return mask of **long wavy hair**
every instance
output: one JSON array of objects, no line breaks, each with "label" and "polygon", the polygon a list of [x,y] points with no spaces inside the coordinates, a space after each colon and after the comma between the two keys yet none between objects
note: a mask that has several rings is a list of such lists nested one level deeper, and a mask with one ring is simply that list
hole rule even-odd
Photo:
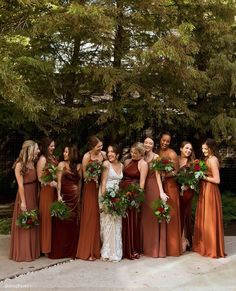
[{"label": "long wavy hair", "polygon": [[193,149],[192,143],[188,141],[182,141],[181,146],[180,144],[180,148],[183,148],[186,144],[190,144],[192,147],[192,151],[191,155],[187,158],[187,162],[189,163],[194,161],[195,159],[195,153]]},{"label": "long wavy hair", "polygon": [[69,165],[70,169],[72,172],[76,172],[77,170],[77,165],[79,162],[79,158],[78,149],[76,145],[68,145],[70,146],[66,146],[65,148],[67,147],[69,152]]},{"label": "long wavy hair", "polygon": [[40,145],[40,154],[44,156],[45,156],[45,157],[47,160],[49,156],[48,149],[48,148],[53,141],[55,140],[49,137],[45,137],[41,140]]},{"label": "long wavy hair", "polygon": [[28,170],[28,168],[27,164],[32,161],[34,160],[34,155],[36,147],[38,146],[36,142],[32,140],[27,140],[23,143],[18,157],[14,163],[12,168],[15,169],[16,164],[19,163],[21,164],[21,174],[24,175],[25,175]]}]

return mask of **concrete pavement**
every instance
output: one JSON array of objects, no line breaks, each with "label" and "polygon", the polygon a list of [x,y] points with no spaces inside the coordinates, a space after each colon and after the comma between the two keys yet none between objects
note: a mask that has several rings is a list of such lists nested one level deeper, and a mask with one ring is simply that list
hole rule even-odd
[{"label": "concrete pavement", "polygon": [[[103,262],[99,260],[92,262],[78,260],[65,262],[50,260],[45,257],[30,263],[16,263],[8,260],[5,246],[5,255],[2,251],[2,243],[0,244],[1,256],[0,254],[1,264],[1,278],[13,278],[0,281],[0,290],[13,290],[18,287],[21,290],[79,290],[159,290],[217,290],[227,291],[236,290],[236,236],[225,237],[227,257],[219,259],[214,259],[203,257],[195,253],[188,252],[179,257],[169,257],[161,259],[156,259],[145,257],[141,257],[141,259],[132,261],[128,260],[123,260],[118,263]],[[55,262],[60,264],[52,266]],[[4,240],[1,236],[0,241]],[[17,276],[21,273],[24,275]],[[5,240],[9,240],[6,236]]]}]

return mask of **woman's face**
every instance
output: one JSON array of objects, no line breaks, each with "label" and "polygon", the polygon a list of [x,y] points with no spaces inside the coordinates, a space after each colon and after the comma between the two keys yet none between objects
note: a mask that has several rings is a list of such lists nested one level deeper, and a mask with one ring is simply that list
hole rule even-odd
[{"label": "woman's face", "polygon": [[181,155],[181,156],[187,158],[191,156],[192,152],[192,145],[189,143],[185,144],[181,149],[180,147]]},{"label": "woman's face", "polygon": [[206,157],[210,157],[208,156],[212,155],[212,153],[209,147],[205,144],[202,145],[202,149],[203,155]]},{"label": "woman's face", "polygon": [[67,147],[65,147],[63,154],[64,160],[67,161],[69,160],[69,148]]},{"label": "woman's face", "polygon": [[101,151],[103,147],[103,144],[100,140],[95,147],[93,149],[96,154],[98,154],[100,151],[101,153]]},{"label": "woman's face", "polygon": [[107,156],[109,161],[112,162],[117,161],[118,157],[118,156],[114,151],[112,146],[109,146],[107,152]]},{"label": "woman's face", "polygon": [[52,141],[49,146],[48,148],[48,152],[51,156],[52,155],[55,149],[55,143],[56,142]]},{"label": "woman's face", "polygon": [[144,147],[146,152],[149,152],[153,150],[154,146],[154,141],[150,138],[146,138],[144,141]]},{"label": "woman's face", "polygon": [[142,156],[141,155],[138,150],[134,149],[136,148],[131,148],[131,151],[130,152],[132,160],[140,160]]},{"label": "woman's face", "polygon": [[38,144],[36,143],[34,148],[33,157],[34,160],[37,159],[38,156],[40,152]]},{"label": "woman's face", "polygon": [[170,144],[171,138],[169,135],[165,134],[163,135],[162,136],[160,140],[160,146],[161,150],[167,150]]}]

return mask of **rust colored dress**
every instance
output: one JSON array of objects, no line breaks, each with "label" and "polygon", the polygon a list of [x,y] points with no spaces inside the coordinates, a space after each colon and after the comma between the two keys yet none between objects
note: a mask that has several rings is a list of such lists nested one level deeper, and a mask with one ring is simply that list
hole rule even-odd
[{"label": "rust colored dress", "polygon": [[182,246],[181,231],[180,210],[179,196],[180,196],[178,185],[173,177],[165,177],[164,181],[163,182],[163,186],[164,192],[170,197],[167,201],[171,208],[171,212],[170,213],[171,219],[169,223],[167,225],[167,256],[178,256],[182,254]]},{"label": "rust colored dress", "polygon": [[[39,258],[40,254],[39,228],[38,226],[33,227],[29,229],[25,229],[18,226],[16,226],[16,220],[21,212],[20,206],[21,202],[19,192],[17,192],[14,208],[11,230],[11,237],[10,256],[9,258],[15,261],[20,262],[24,261],[28,262]],[[29,169],[27,173],[23,176],[24,191],[27,211],[28,210],[38,209],[37,197],[38,191],[37,177],[36,173],[36,169]]]},{"label": "rust colored dress", "polygon": [[[133,259],[139,259],[141,251],[140,232],[140,222],[141,218],[139,213],[136,208],[129,208],[127,211],[127,216],[122,219],[122,233],[123,255],[124,258]],[[140,173],[138,167],[138,160],[131,160],[131,162],[124,168],[123,173],[123,178],[120,184],[120,188],[124,188],[131,184],[135,183],[139,183],[140,177]]]},{"label": "rust colored dress", "polygon": [[63,172],[61,182],[61,191],[63,199],[66,205],[70,206],[71,212],[71,216],[69,220],[61,220],[53,216],[52,223],[52,242],[51,253],[49,254],[49,258],[54,259],[64,258],[68,257],[75,258],[77,248],[79,231],[79,188],[78,186],[80,178],[78,172],[71,172],[67,170]]},{"label": "rust colored dress", "polygon": [[186,190],[184,190],[182,195],[180,195],[180,205],[181,225],[181,235],[183,232],[184,231],[186,239],[188,240],[190,248],[192,245],[192,218],[192,202],[194,195],[194,190],[193,190],[189,188]]},{"label": "rust colored dress", "polygon": [[[81,218],[80,230],[79,239],[77,250],[76,257],[84,260],[93,259],[99,259],[100,257],[101,242],[100,239],[100,217],[98,199],[98,191],[99,189],[95,181],[91,181],[84,184],[82,199]],[[90,162],[94,162],[94,160],[90,159]]]},{"label": "rust colored dress", "polygon": [[160,198],[160,192],[156,178],[155,171],[151,171],[149,165],[149,170],[145,185],[145,200],[141,208],[141,236],[142,250],[144,255],[156,258],[159,257],[166,257],[166,222],[163,220],[160,224],[157,219],[153,213],[153,210],[151,206],[153,201]]},{"label": "rust colored dress", "polygon": [[[192,250],[198,253],[203,256],[208,256],[214,258],[225,257],[224,242],[224,238],[223,219],[222,210],[221,195],[217,184],[206,181],[201,181],[200,190],[197,206],[195,220],[194,234],[193,241],[193,246]],[[208,174],[208,176],[212,176],[210,169]]]},{"label": "rust colored dress", "polygon": [[[40,222],[40,244],[41,252],[45,254],[47,254],[51,252],[51,246],[52,226],[52,219],[50,215],[50,208],[51,204],[55,201],[57,197],[56,192],[56,188],[49,185],[45,185],[47,186],[42,186],[39,197]],[[56,165],[59,164],[57,160],[53,158],[54,159],[47,160],[46,165],[49,163]]]}]

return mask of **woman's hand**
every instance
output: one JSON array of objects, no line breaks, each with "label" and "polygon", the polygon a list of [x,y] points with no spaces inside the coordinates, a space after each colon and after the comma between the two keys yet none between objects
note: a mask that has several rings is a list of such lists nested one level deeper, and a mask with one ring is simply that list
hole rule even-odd
[{"label": "woman's hand", "polygon": [[59,193],[58,198],[58,200],[59,202],[63,202],[63,198]]},{"label": "woman's hand", "polygon": [[57,182],[56,181],[52,181],[48,184],[52,187],[56,187],[55,188],[57,187]]},{"label": "woman's hand", "polygon": [[23,202],[22,201],[20,207],[21,211],[27,211],[26,204]]},{"label": "woman's hand", "polygon": [[161,199],[166,202],[167,200],[168,198],[169,200],[169,196],[167,195],[163,192],[161,192],[160,195]]}]

